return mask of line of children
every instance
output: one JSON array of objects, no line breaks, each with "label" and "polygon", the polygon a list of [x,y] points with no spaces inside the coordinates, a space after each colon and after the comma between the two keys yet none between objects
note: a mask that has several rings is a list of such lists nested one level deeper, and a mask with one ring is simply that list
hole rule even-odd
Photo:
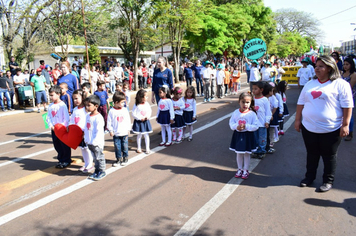
[{"label": "line of children", "polygon": [[[104,127],[104,118],[99,111],[101,104],[101,99],[96,95],[89,95],[85,98],[85,92],[81,89],[74,91],[72,99],[73,99],[75,107],[70,118],[66,104],[60,100],[60,95],[63,94],[61,86],[55,86],[51,88],[50,93],[53,102],[50,106],[48,121],[53,131],[54,124],[61,123],[66,126],[74,124],[79,126],[82,130],[84,135],[83,139],[80,145],[84,161],[84,165],[78,170],[87,173],[94,171],[88,178],[95,180],[100,180],[106,176],[105,167],[105,157],[103,152],[104,146]],[[178,131],[178,135],[173,135],[173,139],[179,144],[184,138],[185,128],[188,124],[189,132],[188,142],[192,140],[193,130],[193,125],[196,121],[196,111],[195,88],[191,86],[185,91],[184,99],[182,96],[183,89],[176,87],[173,91],[173,102],[170,98],[169,88],[164,87],[159,90],[161,99],[158,105],[157,121],[161,122],[162,131],[168,132],[168,143],[162,136],[164,143],[159,144],[169,146],[172,144],[172,134],[169,133],[170,130]],[[123,109],[127,100],[123,92],[116,92],[113,96],[113,102],[114,106],[110,109],[107,122],[107,128],[113,138],[115,149],[115,154],[116,160],[113,164],[114,167],[128,162],[128,137],[131,126],[130,118],[128,109]],[[137,153],[142,153],[141,142],[142,136],[144,136],[146,145],[146,154],[150,154],[150,143],[149,134],[153,131],[149,120],[151,116],[152,110],[148,100],[147,91],[142,89],[137,92],[134,108],[132,112],[134,119],[132,130],[137,136]],[[59,140],[52,130],[52,136],[54,145],[58,153],[58,161],[57,168],[65,168],[71,164],[71,149]],[[101,90],[103,85],[98,82],[98,90]],[[65,84],[62,86],[65,91]],[[93,165],[94,160],[95,168]]]}]

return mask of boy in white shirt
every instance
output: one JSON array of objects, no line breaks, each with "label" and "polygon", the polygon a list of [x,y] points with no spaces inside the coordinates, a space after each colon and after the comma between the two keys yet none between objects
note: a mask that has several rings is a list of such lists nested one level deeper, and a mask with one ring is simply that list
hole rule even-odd
[{"label": "boy in white shirt", "polygon": [[69,122],[69,115],[67,107],[64,102],[60,100],[61,93],[61,89],[57,84],[49,89],[49,96],[52,101],[48,108],[48,112],[47,121],[48,125],[51,130],[52,139],[54,147],[58,154],[57,157],[58,161],[59,161],[55,167],[61,169],[68,167],[71,163],[71,148],[62,142],[56,135],[54,131],[54,126],[57,124],[61,124],[67,127]]},{"label": "boy in white shirt", "polygon": [[223,92],[224,85],[225,73],[223,69],[225,67],[221,64],[219,64],[217,73],[216,77],[217,83],[217,94],[218,98],[222,98],[223,97],[224,91]]},{"label": "boy in white shirt", "polygon": [[300,68],[297,73],[298,81],[298,88],[300,88],[302,89],[307,82],[312,79],[312,74],[310,70],[307,66],[308,65],[308,61],[305,59],[303,59],[302,62],[303,67]]},{"label": "boy in white shirt", "polygon": [[107,129],[109,130],[110,134],[113,138],[115,149],[115,155],[117,160],[113,164],[114,168],[120,164],[122,165],[128,162],[128,136],[131,129],[131,123],[130,116],[128,111],[125,107],[126,98],[124,92],[115,92],[113,96],[113,100],[114,104],[113,108],[110,109],[107,121]]},{"label": "boy in white shirt", "polygon": [[105,124],[103,116],[98,112],[98,108],[100,104],[100,98],[96,95],[91,95],[85,99],[85,106],[88,113],[86,117],[86,127],[84,130],[84,140],[92,154],[95,164],[95,172],[88,177],[90,179],[99,180],[105,177],[106,175],[105,169],[106,167],[105,157],[103,152],[105,139],[104,138],[104,130],[103,128]]}]

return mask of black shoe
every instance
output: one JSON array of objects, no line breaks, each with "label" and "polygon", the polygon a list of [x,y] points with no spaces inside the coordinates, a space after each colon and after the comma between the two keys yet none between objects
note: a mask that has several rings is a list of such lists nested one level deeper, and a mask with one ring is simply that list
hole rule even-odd
[{"label": "black shoe", "polygon": [[124,163],[127,163],[128,161],[128,157],[124,157],[123,160]]},{"label": "black shoe", "polygon": [[55,167],[55,168],[62,169],[62,163],[60,162],[58,162]]},{"label": "black shoe", "polygon": [[332,184],[330,183],[322,183],[324,184],[320,186],[319,189],[320,192],[325,192],[329,191],[332,187]]},{"label": "black shoe", "polygon": [[263,154],[258,154],[257,157],[259,159],[263,159],[265,156],[265,154],[261,153]]},{"label": "black shoe", "polygon": [[310,180],[306,178],[304,179],[300,182],[300,187],[305,187],[310,186],[313,182],[313,180]]}]

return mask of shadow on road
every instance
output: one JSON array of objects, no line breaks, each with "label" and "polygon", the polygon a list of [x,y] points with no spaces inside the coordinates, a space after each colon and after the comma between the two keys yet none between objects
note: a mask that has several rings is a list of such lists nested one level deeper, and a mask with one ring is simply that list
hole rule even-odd
[{"label": "shadow on road", "polygon": [[334,201],[321,199],[312,198],[308,198],[304,200],[305,203],[316,206],[323,207],[330,207],[343,208],[347,211],[349,215],[356,217],[356,198],[353,198],[345,199],[343,203],[339,203]]},{"label": "shadow on road", "polygon": [[184,167],[180,166],[160,165],[152,165],[151,168],[161,170],[171,170],[172,173],[176,174],[189,175],[193,175],[199,178],[207,181],[216,182],[226,183],[227,182],[226,177],[230,177],[234,175],[235,171],[227,171],[224,169],[220,169],[209,167]]}]

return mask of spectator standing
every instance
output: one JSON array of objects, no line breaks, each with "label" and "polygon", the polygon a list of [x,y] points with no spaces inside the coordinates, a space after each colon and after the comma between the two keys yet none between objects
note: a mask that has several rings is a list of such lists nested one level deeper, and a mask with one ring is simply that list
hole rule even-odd
[{"label": "spectator standing", "polygon": [[8,84],[10,88],[9,92],[11,103],[11,108],[14,109],[14,104],[13,99],[15,94],[15,90],[14,85],[13,78],[11,74],[11,71],[9,70],[7,71],[6,72],[6,77]]},{"label": "spectator standing", "polygon": [[62,74],[59,78],[57,82],[57,85],[59,85],[64,82],[65,83],[68,85],[68,89],[67,93],[69,93],[71,97],[73,93],[73,92],[78,89],[80,88],[77,78],[72,74],[70,72],[70,66],[69,62],[66,61],[62,63],[61,68]]},{"label": "spectator standing", "polygon": [[19,66],[15,61],[15,57],[12,56],[10,59],[9,65],[10,71],[12,76],[16,75],[16,69],[17,69],[21,68]]},{"label": "spectator standing", "polygon": [[57,81],[61,74],[61,71],[58,63],[55,64],[55,69],[52,70],[53,84],[57,84]]},{"label": "spectator standing", "polygon": [[17,98],[17,99],[19,106],[23,105],[24,107],[24,101],[20,98],[19,93],[19,88],[24,86],[25,82],[25,77],[22,72],[20,68],[16,69],[16,73],[13,77],[13,82],[15,86],[15,90]]},{"label": "spectator standing", "polygon": [[37,104],[38,113],[40,113],[40,105],[42,102],[44,109],[44,111],[47,111],[46,105],[47,101],[46,88],[47,86],[45,77],[42,75],[42,71],[39,67],[36,71],[36,75],[33,76],[30,84],[35,88],[36,106]]},{"label": "spectator standing", "polygon": [[87,62],[84,67],[84,69],[83,67],[80,73],[80,84],[82,84],[88,82],[89,82],[89,66]]},{"label": "spectator standing", "polygon": [[194,65],[192,69],[193,69],[193,73],[196,81],[197,91],[197,97],[202,96],[204,96],[203,89],[203,84],[201,76],[201,71],[204,67],[202,65],[200,60],[196,60],[196,64]]},{"label": "spectator standing", "polygon": [[0,100],[1,108],[3,112],[7,111],[5,108],[4,101],[4,97],[6,98],[7,102],[7,107],[9,111],[10,111],[14,110],[11,107],[11,101],[9,91],[10,91],[10,87],[6,77],[3,75],[4,71],[0,71]]},{"label": "spectator standing", "polygon": [[159,89],[164,86],[168,87],[170,90],[173,89],[173,76],[171,70],[166,67],[167,66],[167,62],[165,58],[165,57],[160,56],[157,61],[157,67],[154,71],[152,82],[152,101],[153,105],[156,101],[158,105],[158,103],[160,99],[159,94]]}]

